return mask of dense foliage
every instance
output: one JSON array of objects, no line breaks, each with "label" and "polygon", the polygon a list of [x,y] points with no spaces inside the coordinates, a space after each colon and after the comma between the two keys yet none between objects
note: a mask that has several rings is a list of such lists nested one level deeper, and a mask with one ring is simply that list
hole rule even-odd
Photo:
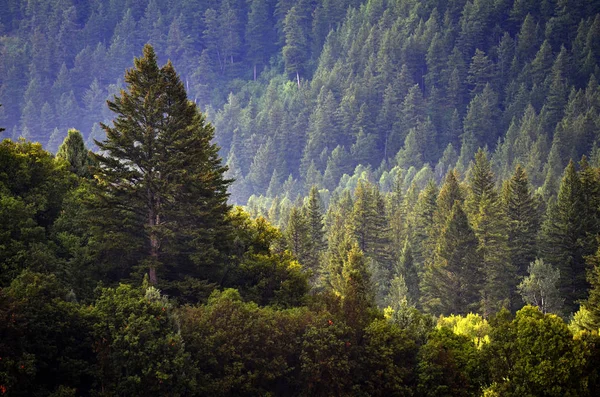
[{"label": "dense foliage", "polygon": [[357,165],[372,167],[380,175],[393,169],[432,172],[439,183],[451,167],[464,174],[479,147],[489,147],[494,172],[504,180],[521,163],[535,187],[543,186],[545,199],[556,194],[563,166],[591,152],[598,138],[600,34],[600,5],[597,1],[435,0],[330,0],[326,1],[252,0],[212,0],[137,1],[57,0],[26,2],[7,0],[0,12],[0,121],[9,137],[38,141],[54,153],[70,127],[81,130],[89,148],[105,137],[98,121],[110,122],[113,116],[103,104],[123,87],[122,73],[145,42],[151,43],[160,55],[170,58],[182,74],[187,91],[215,125],[217,142],[235,180],[231,190],[233,202],[244,205],[251,194],[295,198],[299,194],[307,194],[312,185],[334,191],[345,173],[351,175]]},{"label": "dense foliage", "polygon": [[[600,101],[600,5],[591,1],[342,0],[156,1],[7,1],[0,13],[0,122],[14,138],[0,141],[0,395],[29,396],[217,395],[594,396],[600,388],[600,155],[598,140]],[[142,56],[120,77],[145,42]],[[172,58],[160,68],[159,56]]]}]

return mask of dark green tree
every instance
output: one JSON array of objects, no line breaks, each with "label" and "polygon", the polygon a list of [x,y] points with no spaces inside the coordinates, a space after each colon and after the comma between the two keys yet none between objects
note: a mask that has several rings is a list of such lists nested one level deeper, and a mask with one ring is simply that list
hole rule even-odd
[{"label": "dark green tree", "polygon": [[306,32],[303,29],[303,16],[298,8],[294,5],[288,12],[285,18],[284,24],[285,40],[285,45],[283,48],[283,57],[284,57],[286,73],[291,74],[296,76],[297,84],[300,88],[300,75],[304,72],[308,59],[309,45]]},{"label": "dark green tree", "polygon": [[155,287],[148,287],[144,290],[122,284],[115,289],[109,288],[102,290],[102,294],[94,306],[93,313],[97,318],[93,328],[94,344],[97,355],[100,388],[109,395],[169,394],[177,396],[186,394],[193,384],[195,368],[190,365],[190,356],[185,350],[172,304]]},{"label": "dark green tree", "polygon": [[587,289],[586,274],[586,268],[580,243],[582,232],[584,208],[582,207],[581,182],[575,168],[575,163],[571,161],[565,170],[556,202],[549,204],[541,232],[541,248],[542,258],[560,271],[560,279],[559,288],[561,295],[565,300],[565,310],[569,313],[576,311],[578,301],[585,298]]},{"label": "dark green tree", "polygon": [[468,221],[467,217],[459,203],[455,203],[440,235],[436,249],[434,261],[426,266],[422,281],[421,292],[423,307],[431,313],[440,314],[464,314],[478,310],[481,304],[481,288],[484,282],[484,276],[480,270],[481,257],[478,251],[478,239]]},{"label": "dark green tree", "polygon": [[107,135],[106,141],[96,143],[102,152],[94,156],[99,165],[95,170],[98,198],[95,204],[99,217],[107,219],[105,234],[115,230],[123,233],[133,246],[139,249],[135,254],[135,265],[149,273],[150,283],[157,284],[159,272],[164,280],[179,281],[185,276],[210,277],[208,269],[223,259],[223,245],[228,243],[225,215],[229,209],[226,190],[229,183],[223,176],[226,168],[221,165],[217,146],[211,142],[213,129],[199,112],[195,104],[187,99],[185,90],[171,63],[159,68],[153,48],[146,44],[143,57],[136,59],[134,68],[127,71],[125,78],[127,89],[107,104],[117,115],[113,126],[101,124]]},{"label": "dark green tree", "polygon": [[536,237],[539,229],[539,223],[538,206],[532,194],[527,175],[521,166],[517,165],[511,179],[504,183],[502,200],[508,223],[508,246],[510,253],[510,261],[515,268],[518,279],[522,279],[526,274],[528,265],[535,259],[537,249],[537,241]]}]

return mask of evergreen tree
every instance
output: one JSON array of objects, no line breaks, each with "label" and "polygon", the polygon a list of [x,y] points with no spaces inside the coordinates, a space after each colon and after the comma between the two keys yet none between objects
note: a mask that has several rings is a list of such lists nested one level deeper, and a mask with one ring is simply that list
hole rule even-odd
[{"label": "evergreen tree", "polygon": [[118,230],[129,238],[133,247],[141,247],[136,254],[136,262],[148,271],[151,284],[157,284],[160,274],[168,280],[175,281],[187,276],[210,277],[207,267],[215,266],[223,255],[221,249],[227,242],[227,224],[225,216],[229,208],[226,202],[228,181],[223,178],[226,168],[221,165],[217,146],[211,143],[214,128],[206,123],[193,102],[188,101],[185,90],[171,63],[159,69],[153,47],[145,45],[143,57],[135,59],[135,67],[126,72],[127,90],[109,102],[109,108],[117,114],[113,127],[101,124],[107,135],[106,141],[96,143],[103,153],[94,156],[99,165],[95,170],[99,198],[95,205],[99,216],[105,220],[110,231]]},{"label": "evergreen tree", "polygon": [[257,66],[262,65],[266,62],[274,44],[274,38],[271,34],[272,23],[269,11],[269,3],[265,0],[253,0],[250,4],[250,11],[248,15],[248,22],[246,26],[246,42],[249,47],[248,49],[253,65],[253,72],[254,80],[257,80]]},{"label": "evergreen tree", "polygon": [[504,184],[503,191],[503,203],[508,222],[508,247],[510,251],[510,261],[515,268],[518,280],[525,277],[529,263],[534,261],[537,250],[537,242],[536,237],[540,226],[537,204],[532,194],[530,185],[526,173],[520,165],[517,165],[511,179]]},{"label": "evergreen tree", "polygon": [[487,316],[497,311],[502,307],[510,307],[514,300],[514,295],[516,287],[514,266],[510,263],[510,259],[507,242],[507,227],[502,206],[494,185],[494,176],[492,172],[490,163],[485,152],[480,148],[475,157],[475,162],[469,178],[469,193],[464,205],[469,211],[472,224],[476,235],[479,241],[478,252],[482,261],[481,271],[485,278],[482,289],[483,313]]},{"label": "evergreen tree", "polygon": [[285,235],[289,249],[298,259],[302,263],[309,261],[310,249],[310,245],[309,226],[306,218],[300,209],[294,206],[290,211],[286,226]]},{"label": "evergreen tree", "polygon": [[342,271],[343,286],[342,293],[342,307],[346,323],[356,329],[363,329],[367,324],[370,319],[372,311],[375,307],[373,291],[371,281],[371,276],[367,268],[365,259],[363,253],[355,243],[348,252],[343,264]]},{"label": "evergreen tree", "polygon": [[[416,204],[413,210],[407,209],[411,213],[410,222],[410,235],[409,233],[411,254],[414,258],[415,267],[418,269],[419,273],[423,272],[424,264],[432,258],[435,245],[434,221],[436,212],[436,202],[438,195],[438,189],[434,182],[430,181],[426,187],[420,193]],[[406,241],[402,247],[406,247]]]},{"label": "evergreen tree", "polygon": [[480,293],[484,278],[480,268],[481,257],[478,252],[478,240],[461,206],[458,202],[453,205],[452,210],[439,238],[433,263],[427,265],[423,276],[421,290],[421,301],[424,308],[428,311],[435,314],[466,314],[472,311],[477,311],[481,304],[481,297]]},{"label": "evergreen tree", "polygon": [[586,275],[586,268],[581,249],[580,242],[582,235],[582,217],[584,213],[581,200],[581,183],[575,169],[575,164],[571,161],[565,170],[556,202],[549,204],[541,232],[541,246],[542,258],[560,271],[560,277],[559,288],[561,295],[565,300],[565,310],[569,313],[575,312],[577,308],[577,301],[585,298],[587,288]]},{"label": "evergreen tree", "polygon": [[317,269],[319,263],[320,255],[325,248],[323,215],[323,204],[318,190],[316,186],[312,186],[310,190],[307,203],[305,207],[306,216],[308,221],[308,233],[310,240],[310,265],[312,269]]},{"label": "evergreen tree", "polygon": [[68,135],[58,149],[56,156],[58,158],[64,159],[70,166],[70,171],[81,177],[90,177],[90,168],[93,164],[89,153],[85,146],[83,139],[80,132],[70,128]]},{"label": "evergreen tree", "polygon": [[300,76],[304,71],[308,57],[309,46],[306,33],[302,28],[303,16],[300,12],[299,8],[295,6],[290,9],[286,15],[284,23],[285,41],[285,45],[283,48],[283,55],[285,63],[285,69],[288,74],[295,74],[298,87],[300,87]]},{"label": "evergreen tree", "polygon": [[420,295],[419,286],[419,279],[412,252],[411,246],[407,238],[405,242],[401,255],[398,261],[396,271],[397,275],[401,276],[406,288],[406,297],[408,304],[415,306],[419,304]]},{"label": "evergreen tree", "polygon": [[595,254],[586,258],[586,262],[589,267],[587,274],[587,280],[590,285],[589,295],[584,303],[585,308],[590,312],[592,323],[592,329],[596,330],[600,328],[600,247]]}]

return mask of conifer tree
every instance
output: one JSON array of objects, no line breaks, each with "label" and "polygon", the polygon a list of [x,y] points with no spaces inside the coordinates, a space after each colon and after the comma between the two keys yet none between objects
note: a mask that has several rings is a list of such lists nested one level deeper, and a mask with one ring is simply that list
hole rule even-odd
[{"label": "conifer tree", "polygon": [[[426,187],[419,194],[418,200],[412,211],[412,215],[410,219],[410,242],[411,256],[413,256],[415,265],[420,273],[423,269],[424,263],[432,258],[435,246],[434,235],[434,218],[436,211],[436,202],[438,195],[438,189],[434,182],[430,181]],[[408,244],[405,242],[404,247]]]},{"label": "conifer tree", "polygon": [[458,181],[457,173],[453,170],[452,170],[447,173],[444,183],[440,189],[437,199],[437,207],[434,215],[435,229],[440,230],[445,224],[453,208],[454,204],[458,202],[462,204],[463,198],[463,193]]},{"label": "conifer tree", "polygon": [[525,277],[529,263],[534,261],[537,250],[536,238],[539,228],[539,219],[537,205],[533,197],[527,175],[521,166],[517,165],[511,179],[504,184],[503,191],[503,203],[508,222],[508,246],[510,253],[510,261],[515,268],[518,280]]},{"label": "conifer tree", "polygon": [[542,258],[560,271],[559,291],[565,300],[565,308],[568,313],[575,312],[578,300],[585,298],[587,287],[584,258],[583,260],[580,244],[583,211],[581,197],[581,183],[575,169],[575,164],[571,161],[565,170],[556,202],[551,202],[548,208],[541,232],[541,248]]},{"label": "conifer tree", "polygon": [[283,55],[285,63],[286,72],[289,74],[294,74],[296,78],[298,87],[300,87],[300,76],[303,72],[308,58],[308,54],[309,46],[306,33],[302,28],[303,16],[297,6],[293,6],[286,15],[284,23],[285,41],[285,45],[283,48]]},{"label": "conifer tree", "polygon": [[587,310],[590,312],[593,324],[592,325],[595,330],[600,329],[600,247],[593,256],[592,255],[586,258],[586,262],[589,267],[587,274],[587,280],[590,285],[589,293],[584,304]]},{"label": "conifer tree", "polygon": [[479,309],[481,302],[480,292],[484,277],[480,270],[481,257],[478,252],[478,240],[460,203],[456,202],[442,231],[437,244],[434,261],[426,266],[421,288],[421,301],[424,308],[431,313],[448,315],[453,314],[465,314]]},{"label": "conifer tree", "polygon": [[364,254],[355,243],[348,252],[343,264],[342,271],[343,286],[342,293],[342,306],[347,324],[358,329],[363,329],[367,324],[375,305],[373,290],[370,273],[367,268]]},{"label": "conifer tree", "polygon": [[156,284],[161,276],[170,281],[178,281],[187,276],[206,278],[219,277],[210,271],[223,259],[224,248],[228,240],[228,228],[225,216],[229,209],[226,190],[229,183],[223,175],[226,170],[221,164],[217,146],[211,142],[214,133],[211,125],[207,124],[194,103],[188,100],[184,87],[170,62],[159,69],[153,47],[145,45],[142,58],[135,58],[135,67],[127,71],[125,78],[127,87],[107,105],[117,116],[112,126],[101,124],[107,135],[106,141],[96,143],[102,152],[94,156],[99,165],[94,171],[97,182],[98,201],[94,205],[108,232],[121,233],[131,247],[138,247],[129,266],[136,265],[148,271],[150,283]]},{"label": "conifer tree", "polygon": [[505,220],[505,215],[494,184],[494,176],[491,170],[491,165],[484,150],[480,149],[475,156],[475,162],[469,180],[469,193],[464,205],[469,209],[472,224],[476,235],[479,241],[478,252],[482,260],[481,271],[485,278],[482,288],[483,311],[486,316],[491,314],[503,307],[509,307],[514,300],[514,295],[516,287],[514,266],[510,262],[507,240],[507,226]]},{"label": "conifer tree", "polygon": [[309,225],[307,224],[307,220],[301,210],[297,207],[293,207],[290,212],[286,227],[285,235],[289,248],[302,264],[308,259],[310,242],[309,237]]},{"label": "conifer tree", "polygon": [[72,172],[82,177],[88,177],[90,174],[90,168],[92,165],[92,161],[89,152],[86,148],[80,132],[74,129],[69,129],[68,135],[58,149],[56,156],[63,159],[69,163],[71,172]]},{"label": "conifer tree", "polygon": [[366,252],[371,250],[373,246],[374,236],[374,224],[375,210],[373,200],[373,187],[361,180],[358,184],[355,191],[355,197],[351,219],[351,227],[358,244],[361,251]]},{"label": "conifer tree", "polygon": [[407,291],[406,297],[409,304],[415,306],[419,304],[420,295],[419,286],[419,279],[412,252],[411,246],[407,238],[405,242],[402,252],[397,264],[396,274],[401,276],[405,283]]}]

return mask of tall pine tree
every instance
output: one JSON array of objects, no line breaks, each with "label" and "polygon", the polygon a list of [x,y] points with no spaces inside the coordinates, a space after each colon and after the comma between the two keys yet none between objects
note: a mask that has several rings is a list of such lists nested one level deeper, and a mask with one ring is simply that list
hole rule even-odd
[{"label": "tall pine tree", "polygon": [[98,164],[95,173],[98,198],[94,205],[98,217],[103,219],[104,232],[109,240],[113,232],[122,235],[130,246],[138,250],[130,257],[130,266],[135,266],[148,272],[150,283],[157,284],[160,279],[178,282],[189,276],[203,278],[221,278],[211,271],[223,260],[224,246],[228,240],[228,223],[225,216],[229,210],[227,188],[229,182],[222,176],[226,170],[218,155],[219,148],[211,142],[214,132],[194,103],[188,100],[184,87],[170,62],[159,69],[153,47],[145,45],[142,58],[136,58],[134,68],[128,70],[125,76],[126,88],[107,105],[117,116],[111,125],[101,124],[107,135],[106,141],[96,143],[102,152],[94,156]]}]

